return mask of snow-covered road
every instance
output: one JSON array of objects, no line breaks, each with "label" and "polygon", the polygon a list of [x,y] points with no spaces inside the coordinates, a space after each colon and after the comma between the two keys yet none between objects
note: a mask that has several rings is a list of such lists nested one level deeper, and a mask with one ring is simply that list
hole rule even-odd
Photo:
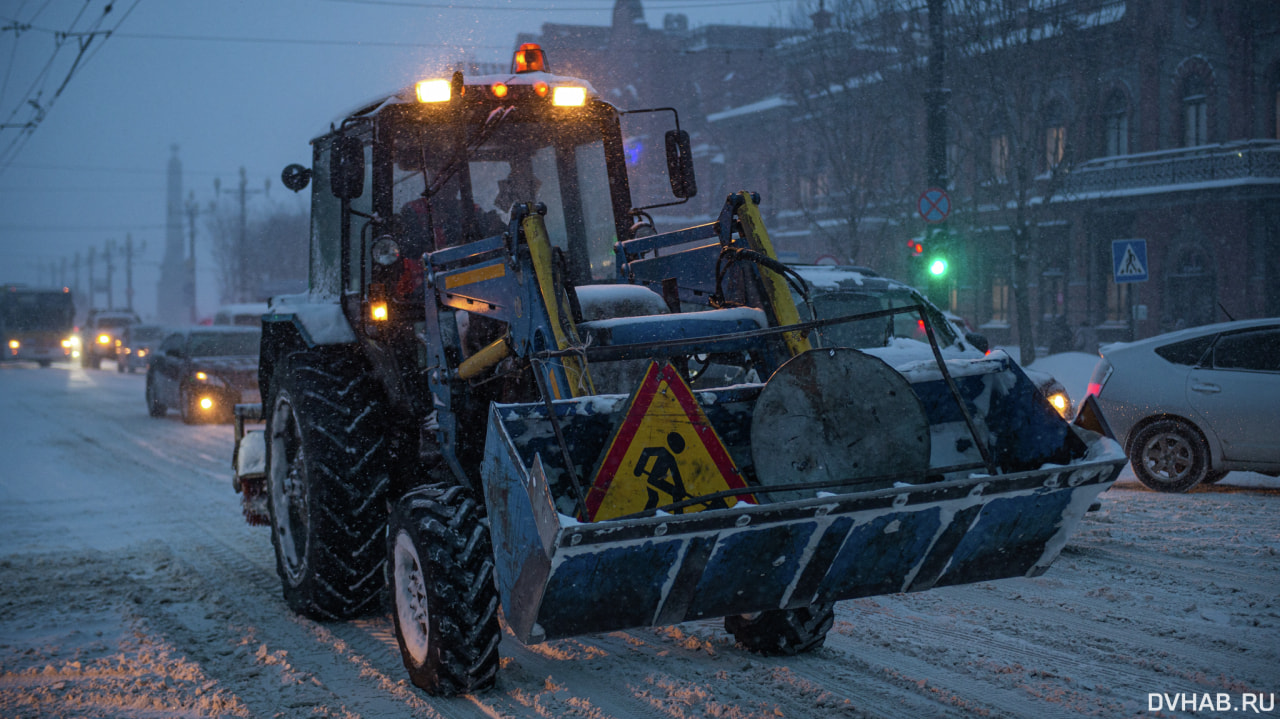
[{"label": "snow-covered road", "polygon": [[525,648],[507,635],[496,689],[474,696],[442,701],[420,693],[405,678],[388,617],[325,625],[291,615],[280,596],[267,529],[245,525],[229,481],[230,426],[186,426],[176,417],[150,419],[143,404],[143,375],[120,375],[109,362],[102,371],[0,364],[0,716],[7,717],[653,717],[1009,717],[1128,716],[1241,716],[1221,709],[1276,709],[1280,676],[1280,482],[1243,474],[1181,496],[1148,492],[1126,471],[1047,575],[840,603],[825,648],[796,658],[761,658],[734,646],[719,620],[588,636]]}]

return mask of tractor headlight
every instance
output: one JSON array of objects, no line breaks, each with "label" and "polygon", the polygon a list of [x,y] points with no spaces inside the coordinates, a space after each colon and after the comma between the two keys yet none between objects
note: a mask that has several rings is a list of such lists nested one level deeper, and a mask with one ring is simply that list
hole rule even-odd
[{"label": "tractor headlight", "polygon": [[567,106],[580,107],[586,104],[586,88],[577,86],[558,86],[554,88],[552,96],[552,104],[556,106]]},{"label": "tractor headlight", "polygon": [[416,86],[416,92],[419,102],[425,103],[446,102],[451,99],[451,84],[449,80],[445,79],[433,79],[418,82]]},{"label": "tractor headlight", "polygon": [[400,249],[397,243],[391,237],[383,237],[375,241],[371,249],[371,253],[374,260],[379,264],[385,266],[391,265],[400,259]]}]

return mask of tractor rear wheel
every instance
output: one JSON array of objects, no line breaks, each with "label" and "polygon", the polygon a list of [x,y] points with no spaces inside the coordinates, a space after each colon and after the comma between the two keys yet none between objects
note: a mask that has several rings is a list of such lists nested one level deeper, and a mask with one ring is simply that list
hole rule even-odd
[{"label": "tractor rear wheel", "polygon": [[822,646],[834,620],[833,604],[815,604],[804,608],[784,610],[771,610],[749,615],[739,615],[724,617],[725,629],[733,635],[737,641],[750,651],[773,656],[789,656],[810,651]]},{"label": "tractor rear wheel", "polygon": [[439,484],[419,488],[405,495],[392,509],[387,540],[387,550],[394,604],[393,619],[403,662],[414,684],[432,695],[448,696],[475,692],[493,684],[498,666],[500,630],[497,614],[499,602],[493,575],[493,551],[487,527],[483,522],[483,506],[470,491],[457,485]]},{"label": "tractor rear wheel", "polygon": [[271,391],[271,410],[267,422],[267,498],[278,574],[281,578],[284,598],[293,611],[317,619],[347,619],[377,610],[383,583],[383,545],[390,460],[382,389],[357,360],[300,351],[277,364]]}]

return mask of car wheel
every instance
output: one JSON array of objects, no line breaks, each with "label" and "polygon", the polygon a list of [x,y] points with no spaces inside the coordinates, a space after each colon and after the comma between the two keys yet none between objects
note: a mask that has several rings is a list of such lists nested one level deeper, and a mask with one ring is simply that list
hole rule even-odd
[{"label": "car wheel", "polygon": [[1220,471],[1214,471],[1208,472],[1205,478],[1201,482],[1201,484],[1214,484],[1222,480],[1230,472],[1218,470]]},{"label": "car wheel", "polygon": [[164,417],[167,413],[167,407],[159,401],[154,384],[154,380],[150,372],[147,378],[145,394],[148,411],[151,417]]},{"label": "car wheel", "polygon": [[188,388],[184,387],[180,391],[180,411],[183,422],[187,424],[197,424],[200,420],[200,416],[199,411],[195,404],[198,400],[197,395],[192,394]]},{"label": "car wheel", "polygon": [[1184,492],[1203,481],[1208,474],[1209,455],[1207,446],[1197,430],[1180,420],[1167,419],[1157,421],[1143,427],[1135,436],[1129,448],[1129,456],[1135,474],[1142,483],[1151,489],[1162,492]]}]

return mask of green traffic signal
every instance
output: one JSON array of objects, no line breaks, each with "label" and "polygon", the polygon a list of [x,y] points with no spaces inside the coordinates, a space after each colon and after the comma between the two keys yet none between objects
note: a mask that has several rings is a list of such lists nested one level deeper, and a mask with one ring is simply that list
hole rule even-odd
[{"label": "green traffic signal", "polygon": [[936,258],[931,261],[928,267],[929,273],[935,277],[940,277],[946,274],[948,267],[946,261],[940,258]]}]

